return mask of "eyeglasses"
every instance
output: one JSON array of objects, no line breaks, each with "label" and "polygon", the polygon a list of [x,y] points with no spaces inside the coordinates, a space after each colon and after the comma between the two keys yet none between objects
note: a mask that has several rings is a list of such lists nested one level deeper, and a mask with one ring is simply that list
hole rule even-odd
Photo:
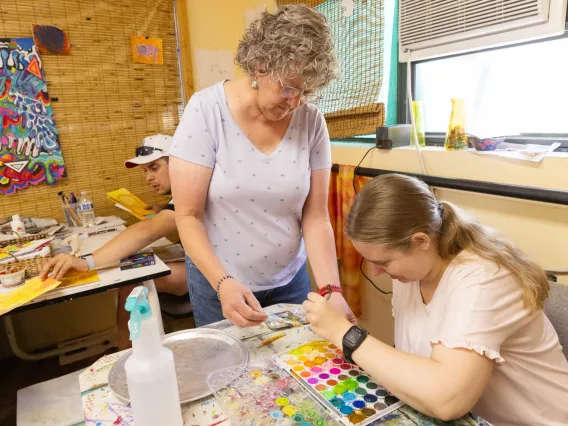
[{"label": "eyeglasses", "polygon": [[280,92],[281,97],[287,99],[291,99],[295,98],[299,96],[302,103],[306,103],[307,102],[312,103],[318,101],[322,96],[318,93],[305,94],[305,90],[301,90],[295,87],[288,86],[283,84],[281,78],[278,76],[278,80],[282,86]]},{"label": "eyeglasses", "polygon": [[143,156],[151,155],[154,151],[158,151],[163,152],[163,150],[158,148],[147,146],[142,146],[137,148],[136,149],[136,157]]}]

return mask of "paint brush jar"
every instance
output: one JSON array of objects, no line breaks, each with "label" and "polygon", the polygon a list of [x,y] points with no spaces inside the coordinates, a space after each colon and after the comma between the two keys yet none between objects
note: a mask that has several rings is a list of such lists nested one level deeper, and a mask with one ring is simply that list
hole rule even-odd
[{"label": "paint brush jar", "polygon": [[77,221],[76,217],[78,217],[77,212],[77,204],[70,204],[62,203],[62,207],[65,219],[66,225],[69,227],[74,227],[81,226],[81,224],[75,222]]}]

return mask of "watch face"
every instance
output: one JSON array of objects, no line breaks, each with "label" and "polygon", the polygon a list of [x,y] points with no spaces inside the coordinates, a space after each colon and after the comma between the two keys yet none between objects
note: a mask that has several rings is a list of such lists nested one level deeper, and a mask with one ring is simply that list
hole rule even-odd
[{"label": "watch face", "polygon": [[358,328],[353,328],[349,330],[349,332],[345,335],[345,339],[347,343],[351,346],[353,346],[357,344],[361,338],[365,335],[364,331]]}]

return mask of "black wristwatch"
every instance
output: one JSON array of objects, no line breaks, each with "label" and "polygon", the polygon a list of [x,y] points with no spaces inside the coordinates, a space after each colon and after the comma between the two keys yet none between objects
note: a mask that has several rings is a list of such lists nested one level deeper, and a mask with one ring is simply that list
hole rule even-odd
[{"label": "black wristwatch", "polygon": [[361,345],[368,335],[367,331],[361,328],[356,326],[352,326],[345,334],[342,339],[343,351],[345,360],[350,363],[354,363],[352,359],[353,352]]}]

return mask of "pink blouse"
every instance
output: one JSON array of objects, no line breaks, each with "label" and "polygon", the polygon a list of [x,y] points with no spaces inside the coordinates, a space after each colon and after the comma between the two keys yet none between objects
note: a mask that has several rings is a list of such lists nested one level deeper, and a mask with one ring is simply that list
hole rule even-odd
[{"label": "pink blouse", "polygon": [[562,352],[557,333],[544,313],[540,311],[531,313],[524,308],[522,287],[511,273],[493,263],[472,254],[462,254],[451,263],[445,272],[429,304],[425,305],[422,300],[419,282],[405,283],[394,281],[393,312],[395,319],[395,339],[396,349],[430,358],[433,345],[440,343],[449,348],[463,348],[472,350],[494,361],[495,367],[488,385],[472,411],[496,426],[564,426],[568,425],[568,362]]}]

